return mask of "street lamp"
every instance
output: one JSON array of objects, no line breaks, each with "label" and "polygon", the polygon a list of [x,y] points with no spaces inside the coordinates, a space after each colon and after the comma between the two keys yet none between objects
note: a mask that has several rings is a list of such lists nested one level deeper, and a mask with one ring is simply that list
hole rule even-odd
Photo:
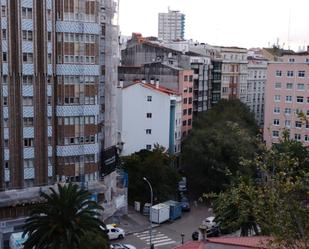
[{"label": "street lamp", "polygon": [[153,190],[151,184],[146,177],[143,177],[143,180],[146,181],[150,189],[151,200],[150,201],[150,208],[149,212],[150,218],[150,228],[149,232],[150,238],[150,249],[154,248],[154,247],[152,243],[152,215],[151,217],[152,213],[153,197]]},{"label": "street lamp", "polygon": [[184,238],[185,234],[183,233],[181,233],[181,243],[184,244]]}]

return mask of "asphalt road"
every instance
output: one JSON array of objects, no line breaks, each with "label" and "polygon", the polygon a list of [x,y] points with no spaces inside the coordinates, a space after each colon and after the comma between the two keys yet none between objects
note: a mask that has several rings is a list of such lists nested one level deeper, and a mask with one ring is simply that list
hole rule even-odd
[{"label": "asphalt road", "polygon": [[[192,240],[191,236],[192,232],[196,231],[199,226],[205,218],[212,215],[211,210],[207,207],[201,204],[196,207],[191,205],[191,212],[184,212],[181,218],[171,222],[169,221],[164,223],[157,227],[153,228],[153,241],[155,248],[164,249],[170,249],[180,245],[182,240],[181,235],[183,232],[184,236],[184,242]],[[149,236],[149,229],[144,231],[126,236],[123,240],[116,240],[111,243],[121,243],[134,245],[138,249],[150,249]]]}]

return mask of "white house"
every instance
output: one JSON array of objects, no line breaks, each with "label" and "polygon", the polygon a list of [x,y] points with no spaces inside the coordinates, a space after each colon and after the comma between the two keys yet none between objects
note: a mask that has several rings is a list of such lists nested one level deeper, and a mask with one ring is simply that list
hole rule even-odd
[{"label": "white house", "polygon": [[152,84],[140,82],[135,82],[127,86],[123,87],[121,81],[118,90],[119,112],[118,110],[119,120],[119,127],[120,139],[123,145],[122,148],[121,155],[129,155],[142,149],[152,150],[155,144],[158,144],[165,147],[172,154],[179,153],[180,151],[182,117],[181,100],[181,96],[174,91],[161,86],[160,86],[158,82]]}]

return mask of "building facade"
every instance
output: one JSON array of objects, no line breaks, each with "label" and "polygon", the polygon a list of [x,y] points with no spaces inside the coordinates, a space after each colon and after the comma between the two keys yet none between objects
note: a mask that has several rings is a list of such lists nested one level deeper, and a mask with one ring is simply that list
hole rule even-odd
[{"label": "building facade", "polygon": [[309,52],[303,52],[301,53],[293,53],[283,54],[279,61],[275,62],[269,62],[267,73],[267,80],[265,94],[265,111],[264,134],[264,139],[269,147],[274,143],[278,143],[283,134],[284,130],[289,131],[290,138],[301,142],[306,146],[309,142],[309,122],[306,120],[309,115],[309,86],[308,82],[309,70]]},{"label": "building facade", "polygon": [[[100,201],[111,204],[111,188],[116,186],[116,174],[113,173],[103,179],[101,157],[107,147],[116,145],[117,138],[116,121],[116,98],[111,96],[116,92],[118,58],[120,54],[117,50],[118,28],[112,21],[117,10],[117,4],[112,0],[2,0],[1,5],[1,45],[0,115],[0,221],[27,216],[30,207],[37,199],[41,188],[60,182],[75,182],[101,195]],[[14,229],[9,226],[4,229]],[[13,226],[19,224],[12,222]]]},{"label": "building facade", "polygon": [[185,28],[185,15],[179,12],[180,11],[175,11],[168,9],[168,13],[159,13],[158,16],[158,38],[161,40],[167,41],[180,40],[184,40]]},{"label": "building facade", "polygon": [[262,58],[257,58],[249,55],[248,60],[248,67],[247,90],[247,97],[246,102],[252,112],[254,112],[256,121],[262,129],[264,125],[264,112],[265,94],[265,90],[267,70],[267,65],[268,61]]},{"label": "building facade", "polygon": [[123,87],[120,81],[119,90],[119,107],[120,109],[118,113],[120,122],[119,129],[121,132],[121,140],[123,144],[121,155],[129,155],[143,149],[152,150],[156,144],[162,146],[172,154],[178,154],[181,149],[181,123],[182,109],[181,96],[174,91],[161,86],[156,82],[152,84],[140,82],[135,82]]}]

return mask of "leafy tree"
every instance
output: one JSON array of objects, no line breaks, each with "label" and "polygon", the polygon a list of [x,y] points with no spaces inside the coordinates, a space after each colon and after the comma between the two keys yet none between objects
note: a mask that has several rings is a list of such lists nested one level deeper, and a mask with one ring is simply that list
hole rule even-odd
[{"label": "leafy tree", "polygon": [[257,156],[252,160],[245,161],[242,165],[253,165],[259,169],[262,174],[262,180],[256,182],[240,180],[240,183],[225,192],[218,195],[218,199],[216,200],[215,211],[218,220],[222,222],[222,226],[234,229],[241,228],[250,220],[248,228],[252,227],[251,223],[260,225],[263,234],[271,235],[274,239],[271,246],[275,248],[309,248],[309,186],[309,169],[308,164],[309,152],[301,143],[286,139],[279,144]]},{"label": "leafy tree", "polygon": [[58,189],[50,188],[50,193],[41,193],[41,196],[43,203],[38,205],[31,213],[31,216],[26,221],[24,228],[24,235],[27,234],[28,238],[24,244],[24,249],[75,249],[79,248],[79,244],[81,239],[87,232],[102,233],[100,226],[105,226],[98,218],[103,208],[95,202],[90,200],[91,195],[88,191],[81,189],[76,185],[70,183],[70,184],[62,186],[58,183]]},{"label": "leafy tree", "polygon": [[81,239],[79,247],[81,249],[99,249],[97,248],[104,249],[110,249],[110,245],[109,240],[106,234],[102,233],[86,232],[84,236]]},{"label": "leafy tree", "polygon": [[122,158],[124,170],[128,172],[129,180],[128,193],[129,191],[129,201],[133,202],[137,200],[143,202],[149,202],[149,189],[147,185],[143,179],[145,176],[151,183],[153,188],[154,198],[157,202],[164,201],[175,196],[177,189],[177,184],[180,178],[180,177],[175,167],[173,166],[174,158],[170,155],[165,152],[164,148],[155,145],[154,151],[142,150],[129,156],[127,156]]},{"label": "leafy tree", "polygon": [[254,170],[249,167],[240,167],[240,163],[242,159],[252,158],[259,149],[259,139],[256,137],[259,131],[254,118],[248,107],[238,100],[221,100],[215,107],[202,114],[194,121],[194,126],[188,137],[184,142],[182,149],[183,169],[187,175],[189,184],[194,193],[201,195],[204,191],[209,192],[213,191],[218,192],[229,186],[238,175],[251,175],[255,174]]}]

